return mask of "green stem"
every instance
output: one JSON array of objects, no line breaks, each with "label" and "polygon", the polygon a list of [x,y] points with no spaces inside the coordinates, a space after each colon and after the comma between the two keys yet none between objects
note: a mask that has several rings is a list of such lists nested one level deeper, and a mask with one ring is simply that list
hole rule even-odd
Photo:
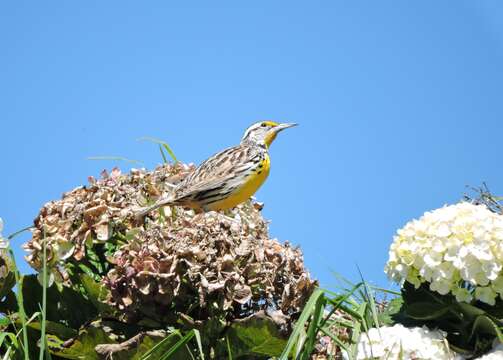
[{"label": "green stem", "polygon": [[[20,273],[17,266],[13,250],[9,244],[8,251],[10,256],[13,264],[16,283],[16,298],[18,305],[18,311],[20,320],[22,325],[23,341],[23,351],[25,360],[29,360],[29,347],[27,329],[26,322],[26,314],[23,303],[24,304],[22,291],[23,287],[23,277]],[[15,232],[7,237],[7,240],[11,240],[20,234],[26,231],[33,229],[33,226],[29,226]]]},{"label": "green stem", "polygon": [[45,235],[45,231],[44,229],[43,244],[43,264],[42,275],[43,279],[42,294],[42,310],[41,319],[42,317],[41,326],[41,332],[40,345],[39,360],[44,360],[44,355],[46,343],[46,309],[47,303],[46,305],[47,291],[47,253],[46,255],[47,247],[47,243]]},{"label": "green stem", "polygon": [[30,227],[26,227],[20,230],[15,232],[7,237],[8,240],[10,240],[17,236],[18,235],[26,231],[28,231],[34,228],[33,226],[28,226]]},{"label": "green stem", "polygon": [[[26,323],[26,315],[24,307],[23,296],[22,292],[23,286],[23,278],[18,270],[13,251],[11,247],[9,246],[8,250],[13,263],[14,269],[14,273],[17,286],[16,287],[16,300],[17,298],[19,317],[22,325],[23,339],[23,345],[24,359],[29,360],[29,350],[27,330]],[[21,232],[16,232],[14,236],[18,234]]]}]

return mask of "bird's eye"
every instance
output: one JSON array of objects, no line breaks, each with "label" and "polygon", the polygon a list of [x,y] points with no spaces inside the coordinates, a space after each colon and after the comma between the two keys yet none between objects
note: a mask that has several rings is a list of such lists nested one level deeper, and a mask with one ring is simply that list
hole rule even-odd
[{"label": "bird's eye", "polygon": [[267,123],[262,123],[261,125],[262,127],[266,127],[267,125]]}]

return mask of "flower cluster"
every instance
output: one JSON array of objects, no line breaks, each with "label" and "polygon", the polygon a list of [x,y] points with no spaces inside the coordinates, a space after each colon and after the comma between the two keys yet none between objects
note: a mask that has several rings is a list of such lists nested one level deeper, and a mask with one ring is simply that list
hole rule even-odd
[{"label": "flower cluster", "polygon": [[178,208],[174,219],[169,208],[164,209],[170,214],[170,219],[163,222],[155,213],[146,227],[137,230],[134,240],[123,245],[114,254],[114,266],[104,278],[104,286],[111,290],[110,304],[125,312],[128,318],[134,318],[140,309],[147,306],[151,314],[157,314],[157,319],[162,319],[170,307],[199,320],[206,320],[208,314],[229,313],[226,318],[231,319],[237,313],[239,318],[250,316],[260,310],[268,310],[273,306],[281,320],[289,320],[291,315],[301,310],[316,285],[304,267],[302,254],[299,248],[291,246],[288,242],[281,244],[275,239],[269,238],[267,223],[253,202],[249,201],[229,211],[227,217],[214,211],[196,215],[193,211]]},{"label": "flower cluster", "polygon": [[360,360],[373,359],[418,359],[429,360],[456,359],[450,351],[443,332],[436,330],[432,331],[425,327],[407,328],[400,324],[392,326],[371,329],[366,333],[362,334],[359,341],[356,359]]},{"label": "flower cluster", "polygon": [[72,260],[79,262],[86,256],[85,248],[86,244],[104,243],[111,239],[116,233],[129,231],[137,225],[131,220],[135,205],[146,204],[147,199],[158,196],[165,191],[165,183],[176,183],[179,179],[193,170],[192,166],[179,164],[171,166],[160,166],[151,173],[143,169],[132,169],[129,175],[121,173],[118,168],[114,168],[110,173],[103,171],[99,180],[89,176],[89,184],[85,186],[80,186],[64,194],[62,199],[45,203],[35,221],[31,240],[23,246],[29,253],[26,257],[27,262],[34,268],[38,270],[42,269],[42,256],[44,243],[46,244],[48,265],[57,282],[69,280],[65,269],[60,265]]},{"label": "flower cluster", "polygon": [[497,295],[503,296],[503,274],[501,273],[503,261],[503,216],[493,213],[484,205],[475,205],[464,201],[455,205],[448,206],[426,213],[418,220],[411,221],[398,231],[390,248],[388,261],[384,270],[390,279],[402,285],[405,280],[417,288],[423,283],[428,283],[430,289],[444,295],[449,293],[455,296],[458,301],[470,302],[473,298],[494,306]]}]

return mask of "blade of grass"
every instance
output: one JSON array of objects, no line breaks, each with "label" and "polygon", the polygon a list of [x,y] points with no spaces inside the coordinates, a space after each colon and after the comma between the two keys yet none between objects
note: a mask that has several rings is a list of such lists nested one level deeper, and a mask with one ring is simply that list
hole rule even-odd
[{"label": "blade of grass", "polygon": [[347,352],[348,350],[347,345],[343,343],[340,339],[335,336],[329,331],[323,328],[321,328],[320,331],[331,338],[337,345]]},{"label": "blade of grass", "polygon": [[159,350],[168,342],[174,337],[178,337],[182,338],[182,336],[179,330],[175,330],[170,334],[154,346],[141,357],[141,360],[149,360],[151,359],[151,355]]},{"label": "blade of grass", "polygon": [[[355,322],[355,325],[352,332],[351,341],[352,344],[348,352],[349,356],[351,359],[356,358],[357,346],[360,336],[362,332],[361,330],[362,326],[365,322],[362,320],[361,322],[359,321]],[[361,319],[362,319],[363,319],[366,309],[367,303],[363,303],[356,309],[356,313],[358,313]]]},{"label": "blade of grass", "polygon": [[203,360],[205,359],[203,350],[202,349],[202,345],[201,336],[199,330],[195,329],[194,328],[194,332],[196,340],[196,341],[200,355],[200,358]]},{"label": "blade of grass", "polygon": [[177,162],[178,164],[178,159],[176,157],[174,153],[169,146],[165,143],[163,145],[164,149],[168,152],[176,164]]},{"label": "blade of grass", "polygon": [[[0,348],[1,348],[5,340],[6,347],[17,347],[17,339],[15,335],[15,334],[8,332],[3,332],[1,333],[0,334]],[[11,344],[12,345],[7,345],[7,341],[10,340]]]},{"label": "blade of grass", "polygon": [[362,273],[360,269],[357,264],[357,268],[360,275],[361,280],[362,280],[364,292],[364,299],[369,303],[371,316],[372,316],[373,324],[367,324],[371,326],[367,326],[369,327],[374,326],[378,328],[380,327],[380,326],[378,318],[378,313],[374,297],[372,292],[364,278]]},{"label": "blade of grass", "polygon": [[[164,360],[168,359],[181,348],[181,347],[186,345],[195,335],[195,331],[194,329],[190,331],[184,336],[176,343],[164,354],[158,359],[160,360]],[[190,349],[189,352],[190,354]]]},{"label": "blade of grass", "polygon": [[316,340],[316,336],[317,334],[318,328],[322,313],[325,307],[326,301],[325,296],[319,296],[315,304],[314,312],[307,331],[307,341],[305,342],[304,349],[300,357],[301,360],[307,360],[313,351]]},{"label": "blade of grass", "polygon": [[189,355],[191,359],[192,360],[196,360],[194,356],[190,350],[190,349],[187,343],[185,344],[184,345],[184,346],[189,354]]},{"label": "blade of grass", "polygon": [[343,284],[345,284],[351,287],[355,286],[354,285],[354,283],[345,277],[341,274],[333,270],[330,271],[332,274],[340,284],[338,287],[339,288],[344,291],[348,290],[348,288],[343,287]]},{"label": "blade of grass", "polygon": [[[24,360],[29,360],[29,352],[28,337],[26,323],[26,313],[24,307],[23,296],[22,292],[23,284],[23,277],[20,273],[18,269],[13,251],[9,244],[8,251],[10,256],[12,260],[14,273],[16,281],[16,298],[18,306],[18,312],[22,327],[23,340],[22,344],[22,348],[24,355]],[[8,237],[10,239],[24,231],[20,231]]]},{"label": "blade of grass", "polygon": [[346,295],[348,294],[349,292],[352,296],[356,289],[357,289],[363,285],[360,281],[359,283],[355,284],[350,282],[351,288],[343,289],[344,290],[342,295],[338,293],[332,291],[328,289],[323,289],[323,291],[327,294],[332,296],[335,298],[343,298],[348,299],[351,297]]},{"label": "blade of grass", "polygon": [[[332,309],[322,322],[321,321],[320,327],[323,327],[327,321],[337,309],[340,309],[343,303],[351,297],[357,289],[359,289],[362,285],[362,283],[357,283],[359,284],[354,285],[352,289],[341,296],[339,294],[336,301],[332,303]],[[349,307],[348,310],[350,310]]]},{"label": "blade of grass", "polygon": [[[9,243],[8,248],[8,252],[12,262],[13,268],[16,284],[16,292],[15,294],[18,307],[18,311],[19,319],[21,323],[21,329],[23,340],[21,344],[21,348],[23,352],[25,360],[29,360],[29,346],[28,341],[26,313],[24,307],[24,303],[22,291],[23,285],[23,277],[20,273],[16,263],[15,257],[12,248]],[[26,227],[7,236],[7,240],[11,240],[24,232],[31,230],[34,227],[30,226]],[[15,337],[19,336],[19,334]]]},{"label": "blade of grass", "polygon": [[88,160],[97,160],[116,161],[122,161],[135,164],[143,165],[143,162],[136,160],[118,156],[93,156],[85,158]]},{"label": "blade of grass", "polygon": [[279,360],[287,360],[292,350],[298,339],[298,338],[306,323],[313,313],[317,302],[320,297],[324,296],[324,292],[320,289],[316,288],[313,293],[309,299],[300,316],[288,341],[286,346],[279,358]]},{"label": "blade of grass", "polygon": [[10,355],[13,347],[11,346],[10,345],[7,349],[7,350],[2,358],[2,360],[10,360],[12,357]]},{"label": "blade of grass", "polygon": [[232,353],[229,340],[228,336],[226,334],[226,342],[228,358],[229,360],[233,360]]},{"label": "blade of grass", "polygon": [[371,285],[369,285],[372,290],[384,293],[387,293],[392,295],[401,296],[401,293],[396,291],[391,290]]},{"label": "blade of grass", "polygon": [[298,340],[295,345],[294,352],[294,359],[298,359],[300,356],[302,352],[307,335],[306,334],[305,328],[303,327],[298,337]]},{"label": "blade of grass", "polygon": [[44,360],[44,353],[46,354],[48,359],[51,359],[51,356],[47,349],[46,328],[47,299],[47,285],[48,287],[47,278],[47,245],[45,229],[44,228],[43,237],[43,259],[42,278],[43,282],[42,287],[42,298],[41,321],[40,349],[39,352],[39,360]]},{"label": "blade of grass", "polygon": [[156,138],[150,137],[142,137],[137,140],[139,141],[147,141],[155,143],[161,146],[169,154],[175,163],[178,163],[178,160],[175,155],[173,151],[169,145],[166,142]]},{"label": "blade of grass", "polygon": [[11,240],[22,233],[30,230],[35,228],[33,226],[29,226],[27,227],[26,227],[7,236],[7,240]]},{"label": "blade of grass", "polygon": [[163,159],[163,161],[165,164],[169,162],[168,161],[163,149],[164,148],[160,145],[159,144],[159,149],[162,157]]},{"label": "blade of grass", "polygon": [[[29,360],[29,350],[27,329],[26,322],[26,315],[23,303],[24,303],[22,291],[24,277],[18,272],[16,264],[15,266],[16,288],[16,298],[18,306],[18,312],[21,323],[22,329],[23,340],[22,344],[24,355],[25,360]],[[10,250],[12,258],[14,257],[12,250]]]}]

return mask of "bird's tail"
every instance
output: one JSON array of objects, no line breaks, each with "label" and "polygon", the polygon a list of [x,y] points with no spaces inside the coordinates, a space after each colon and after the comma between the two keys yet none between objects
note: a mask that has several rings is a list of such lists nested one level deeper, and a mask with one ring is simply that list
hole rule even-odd
[{"label": "bird's tail", "polygon": [[169,198],[165,198],[157,200],[155,203],[140,210],[135,214],[135,218],[139,220],[143,219],[147,214],[161,207],[170,205],[174,205],[174,201],[171,197]]}]

